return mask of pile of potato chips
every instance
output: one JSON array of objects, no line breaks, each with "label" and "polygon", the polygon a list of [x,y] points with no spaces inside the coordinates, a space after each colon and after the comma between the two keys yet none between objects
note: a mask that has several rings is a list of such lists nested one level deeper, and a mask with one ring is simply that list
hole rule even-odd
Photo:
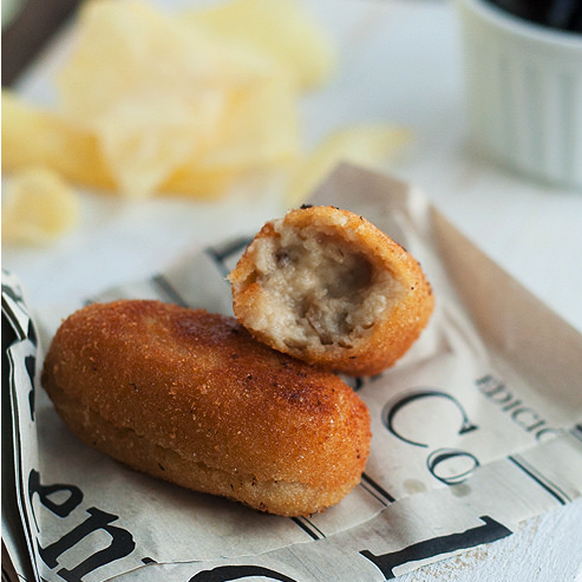
[{"label": "pile of potato chips", "polygon": [[299,126],[297,100],[302,90],[324,81],[333,69],[334,55],[325,36],[296,0],[239,0],[183,14],[166,14],[139,0],[90,0],[80,11],[71,58],[56,80],[59,94],[58,111],[40,109],[24,104],[13,96],[3,95],[3,171],[15,170],[31,163],[49,166],[68,179],[98,189],[112,189],[127,197],[142,198],[163,191],[197,196],[214,196],[250,168],[277,166],[291,162],[299,154]]},{"label": "pile of potato chips", "polygon": [[[26,172],[31,167],[52,171],[67,182],[136,199],[164,193],[180,194],[195,198],[213,198],[227,191],[232,184],[250,173],[283,168],[293,174],[287,199],[290,204],[298,203],[338,158],[353,156],[358,147],[362,157],[381,158],[403,140],[401,132],[380,127],[342,132],[326,141],[323,151],[306,161],[302,155],[299,101],[302,94],[325,83],[337,67],[333,47],[326,35],[298,0],[231,0],[177,14],[166,14],[142,0],[87,0],[78,14],[70,57],[55,80],[58,91],[58,106],[48,110],[26,103],[11,92],[2,92],[3,173]],[[44,188],[54,197],[59,190],[51,176]],[[47,173],[35,172],[37,186]]]}]

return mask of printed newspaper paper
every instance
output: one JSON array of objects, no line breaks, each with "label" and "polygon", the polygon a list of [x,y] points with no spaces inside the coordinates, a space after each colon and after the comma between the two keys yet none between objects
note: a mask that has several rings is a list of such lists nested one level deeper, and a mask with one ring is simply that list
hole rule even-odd
[{"label": "printed newspaper paper", "polygon": [[10,436],[3,449],[3,553],[10,556],[14,568],[26,580],[99,582],[105,580],[203,582],[256,578],[286,581],[381,581],[509,534],[520,521],[576,499],[582,491],[582,392],[577,388],[582,374],[582,337],[511,279],[456,230],[415,190],[386,176],[343,165],[321,187],[310,202],[348,208],[364,216],[406,247],[422,264],[434,289],[437,311],[415,347],[393,368],[373,378],[345,378],[371,409],[373,437],[371,455],[360,485],[334,508],[312,517],[290,518],[263,515],[229,501],[184,490],[130,470],[79,442],[62,424],[37,380],[43,352],[62,318],[89,301],[121,298],[153,298],[230,314],[230,288],[225,277],[254,233],[181,256],[167,271],[39,315],[31,322],[15,276],[4,273],[2,302],[4,335],[3,426]]}]

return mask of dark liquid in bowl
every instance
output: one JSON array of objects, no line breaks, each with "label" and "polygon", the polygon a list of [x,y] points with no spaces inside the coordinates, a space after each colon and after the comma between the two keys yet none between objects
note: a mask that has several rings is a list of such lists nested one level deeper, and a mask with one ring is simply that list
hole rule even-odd
[{"label": "dark liquid in bowl", "polygon": [[520,18],[553,28],[568,31],[582,33],[582,0],[489,0],[490,2]]}]

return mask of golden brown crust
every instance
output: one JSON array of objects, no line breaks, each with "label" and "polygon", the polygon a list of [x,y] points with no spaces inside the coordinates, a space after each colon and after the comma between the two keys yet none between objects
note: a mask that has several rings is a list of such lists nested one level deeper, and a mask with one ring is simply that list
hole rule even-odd
[{"label": "golden brown crust", "polygon": [[271,221],[264,225],[229,276],[232,286],[234,313],[238,320],[258,339],[273,348],[325,369],[355,375],[373,375],[394,364],[412,345],[428,322],[434,306],[431,288],[419,264],[407,251],[362,217],[347,211],[331,207],[304,207],[288,212],[282,220]]},{"label": "golden brown crust", "polygon": [[193,489],[231,497],[260,510],[285,515],[303,515],[320,511],[338,501],[359,482],[369,451],[370,430],[368,410],[348,386],[331,374],[323,373],[258,343],[232,318],[150,301],[120,301],[108,304],[93,304],[71,315],[59,329],[47,353],[42,376],[43,384],[66,423],[87,443],[140,470]]}]

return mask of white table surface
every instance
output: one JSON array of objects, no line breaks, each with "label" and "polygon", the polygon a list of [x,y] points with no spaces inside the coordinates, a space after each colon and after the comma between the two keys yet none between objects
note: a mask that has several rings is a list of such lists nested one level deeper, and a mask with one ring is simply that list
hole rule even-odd
[{"label": "white table surface", "polygon": [[[310,6],[335,40],[340,56],[338,75],[326,87],[302,99],[306,146],[312,145],[330,130],[355,123],[386,122],[412,129],[415,139],[404,157],[390,169],[395,176],[421,187],[441,212],[511,274],[577,329],[582,332],[582,193],[535,184],[470,156],[466,143],[458,24],[452,5],[444,0],[311,0]],[[142,278],[165,266],[187,248],[258,228],[264,221],[285,211],[278,189],[262,185],[232,194],[216,203],[163,199],[134,203],[82,193],[82,223],[74,233],[53,245],[40,248],[3,247],[3,267],[19,275],[30,305],[37,310],[75,298],[92,295],[111,285]],[[565,507],[529,521],[513,536],[401,577],[402,582],[423,581],[582,581],[582,499]],[[29,98],[44,102],[52,100],[50,76],[67,50],[66,35],[52,44],[19,83],[19,90]],[[157,0],[160,4],[183,5],[185,0]]]}]

